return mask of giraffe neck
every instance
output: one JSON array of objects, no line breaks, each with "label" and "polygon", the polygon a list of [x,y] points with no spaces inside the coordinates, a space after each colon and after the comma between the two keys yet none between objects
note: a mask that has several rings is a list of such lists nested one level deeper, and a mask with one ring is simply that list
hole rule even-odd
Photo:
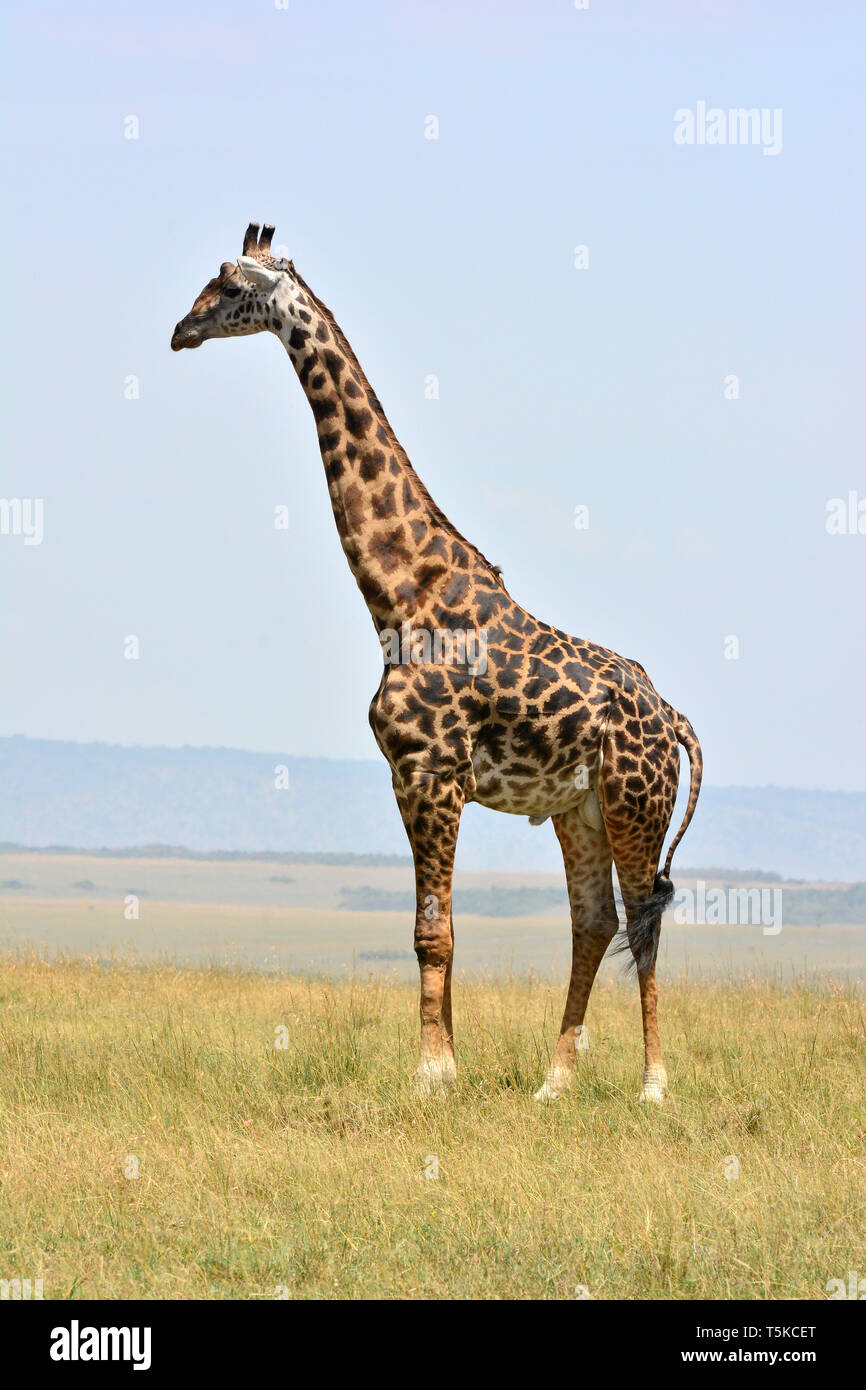
[{"label": "giraffe neck", "polygon": [[470,581],[473,571],[481,571],[500,588],[498,574],[480,552],[460,535],[436,505],[412,467],[354,353],[332,315],[295,272],[294,282],[274,295],[271,324],[289,354],[314,415],[332,508],[344,552],[378,630],[399,627],[406,619],[422,619],[444,605],[462,573]]}]

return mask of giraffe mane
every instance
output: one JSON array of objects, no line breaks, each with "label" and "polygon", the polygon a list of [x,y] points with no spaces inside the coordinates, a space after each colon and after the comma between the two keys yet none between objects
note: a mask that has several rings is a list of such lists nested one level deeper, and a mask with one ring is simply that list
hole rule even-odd
[{"label": "giraffe mane", "polygon": [[382,425],[387,429],[392,441],[392,446],[402,462],[412,473],[414,483],[427,504],[434,521],[471,553],[490,574],[501,589],[506,590],[500,567],[491,563],[480,550],[459,531],[437,504],[414,469],[403,447],[396,436],[382,406],[345,334],[330,310],[306,282],[296,269],[292,261],[266,259],[277,269],[286,270],[311,299],[328,324],[336,341],[349,363],[359,375],[367,389],[370,408]]}]

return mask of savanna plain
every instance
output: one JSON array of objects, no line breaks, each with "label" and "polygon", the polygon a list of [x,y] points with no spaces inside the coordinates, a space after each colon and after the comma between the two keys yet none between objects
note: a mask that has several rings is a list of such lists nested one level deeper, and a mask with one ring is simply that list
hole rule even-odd
[{"label": "savanna plain", "polygon": [[587,1016],[588,1038],[570,1094],[549,1109],[531,1100],[555,1038],[565,985],[524,975],[457,978],[455,1000],[460,1077],[445,1098],[413,1095],[417,994],[401,977],[291,975],[280,971],[48,954],[18,945],[0,957],[0,1278],[41,1280],[45,1298],[738,1299],[825,1298],[828,1281],[865,1268],[866,1132],[862,1077],[866,1014],[857,983],[811,972],[667,977],[660,998],[671,1093],[663,1108],[639,1105],[640,1017],[635,984],[610,971],[598,981]]}]

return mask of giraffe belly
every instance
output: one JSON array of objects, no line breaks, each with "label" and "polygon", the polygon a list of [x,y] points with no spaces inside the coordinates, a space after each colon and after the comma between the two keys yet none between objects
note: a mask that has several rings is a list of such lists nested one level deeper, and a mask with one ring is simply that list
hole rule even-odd
[{"label": "giraffe belly", "polygon": [[493,762],[486,750],[478,749],[473,758],[475,785],[474,800],[487,808],[508,813],[543,818],[580,807],[585,822],[598,830],[603,826],[597,792],[597,758],[590,772],[584,763],[576,762],[573,766],[553,773],[540,770],[514,771]]}]

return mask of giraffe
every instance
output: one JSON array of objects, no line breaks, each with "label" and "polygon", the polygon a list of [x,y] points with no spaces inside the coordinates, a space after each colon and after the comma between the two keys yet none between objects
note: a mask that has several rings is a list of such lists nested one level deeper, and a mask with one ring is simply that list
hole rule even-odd
[{"label": "giraffe", "polygon": [[[627,922],[621,948],[631,952],[638,979],[644,1041],[643,1101],[661,1102],[667,1085],[658,1029],[656,959],[662,913],[673,895],[670,862],[696,808],[702,773],[701,747],[690,723],[658,694],[642,666],[590,641],[575,638],[534,618],[509,595],[500,572],[444,515],[416,474],[340,326],[290,262],[272,255],[273,226],[251,222],[238,260],[223,263],[173,332],[172,350],[195,349],[208,339],[272,332],[285,346],[313,412],[330,500],[342,548],[382,643],[385,667],[368,713],[374,737],[391,770],[393,789],[412,851],[416,893],[414,944],[420,971],[420,1062],[414,1078],[420,1091],[441,1091],[456,1079],[451,993],[453,955],[452,876],[462,808],[472,801],[501,812],[528,816],[536,825],[550,817],[563,854],[572,926],[572,967],[560,1032],[536,1100],[558,1100],[572,1079],[590,991],[602,958],[619,928],[611,871],[615,865]],[[690,790],[684,818],[658,871],[679,783],[679,744],[690,762]]]}]

